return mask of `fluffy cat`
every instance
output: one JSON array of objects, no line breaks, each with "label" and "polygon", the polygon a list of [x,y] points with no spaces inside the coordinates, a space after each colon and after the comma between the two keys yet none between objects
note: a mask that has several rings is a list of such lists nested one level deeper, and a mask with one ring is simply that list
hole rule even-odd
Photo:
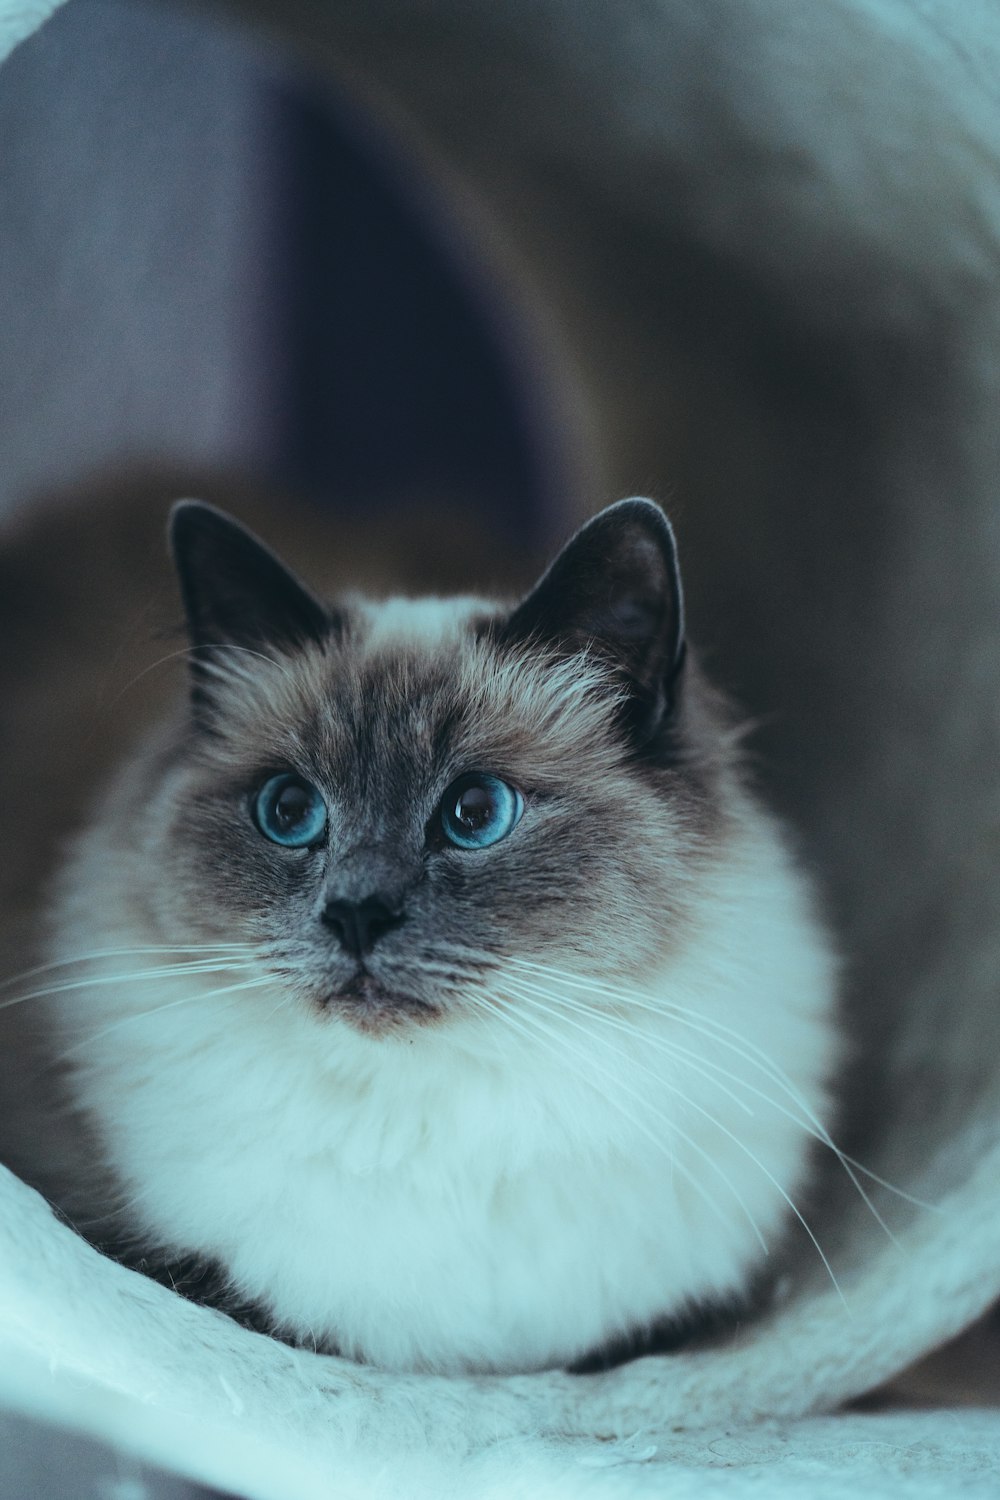
[{"label": "fluffy cat", "polygon": [[600,513],[571,540],[527,598],[513,608],[478,599],[321,602],[248,530],[197,501],[176,506],[170,528],[191,637],[190,698],[122,767],[66,861],[54,897],[50,959],[71,975],[45,1002],[69,1100],[85,1134],[72,1211],[108,1241],[137,1244],[164,1261],[191,1255],[222,1266],[227,1285],[285,1335],[394,1370],[515,1371],[562,1364],[743,1292],[796,1209],[811,1134],[824,1138],[836,1049],[834,962],[806,880],[746,785],[731,719],[685,647],[681,586],[671,526],[651,501],[625,500]]}]

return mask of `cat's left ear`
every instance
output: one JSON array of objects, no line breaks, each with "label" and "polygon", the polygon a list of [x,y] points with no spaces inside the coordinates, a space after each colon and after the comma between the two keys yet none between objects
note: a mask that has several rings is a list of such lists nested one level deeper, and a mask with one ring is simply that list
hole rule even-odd
[{"label": "cat's left ear", "polygon": [[185,500],[175,503],[169,521],[169,541],[178,573],[197,672],[198,656],[211,657],[214,650],[229,648],[260,649],[271,645],[292,646],[328,640],[336,625],[330,612],[260,539],[224,512],[199,501]]},{"label": "cat's left ear", "polygon": [[502,628],[500,638],[508,643],[533,641],[559,651],[574,652],[589,646],[608,661],[629,687],[634,706],[633,725],[643,738],[653,732],[675,703],[685,652],[683,595],[674,532],[662,509],[649,499],[630,498],[607,507],[578,531]]}]

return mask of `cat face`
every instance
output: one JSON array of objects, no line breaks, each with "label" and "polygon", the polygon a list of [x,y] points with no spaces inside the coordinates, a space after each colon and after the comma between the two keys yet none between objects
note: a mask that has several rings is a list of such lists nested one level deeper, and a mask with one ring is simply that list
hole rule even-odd
[{"label": "cat face", "polygon": [[256,539],[214,509],[186,502],[174,511],[173,540],[193,645],[191,727],[171,758],[156,797],[156,888],[149,896],[164,931],[185,929],[205,941],[252,941],[295,1003],[377,1036],[448,1022],[504,1003],[504,961],[515,955],[568,971],[639,979],[681,943],[694,908],[699,869],[711,858],[722,809],[720,738],[709,727],[684,660],[681,596],[672,534],[661,512],[648,501],[626,501],[602,513],[571,542],[531,594],[513,612],[474,600],[354,602],[332,610],[318,602]]}]

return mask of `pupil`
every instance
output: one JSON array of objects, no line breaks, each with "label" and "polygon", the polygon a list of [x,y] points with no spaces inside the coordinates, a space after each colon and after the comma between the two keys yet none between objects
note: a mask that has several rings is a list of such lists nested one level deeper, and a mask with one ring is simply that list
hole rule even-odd
[{"label": "pupil", "polygon": [[489,793],[483,787],[472,787],[463,792],[457,804],[456,815],[463,826],[475,832],[489,822],[493,812],[493,805]]},{"label": "pupil", "polygon": [[275,812],[279,824],[285,829],[301,821],[307,812],[310,798],[304,788],[292,785],[283,789],[275,803]]}]

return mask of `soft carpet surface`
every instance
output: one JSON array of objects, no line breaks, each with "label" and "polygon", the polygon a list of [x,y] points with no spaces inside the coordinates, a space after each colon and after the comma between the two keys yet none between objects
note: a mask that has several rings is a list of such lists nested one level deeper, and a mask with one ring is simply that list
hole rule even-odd
[{"label": "soft carpet surface", "polygon": [[722,1417],[689,1411],[666,1421],[661,1411],[617,1438],[587,1439],[571,1399],[562,1408],[577,1432],[562,1434],[551,1392],[539,1381],[459,1383],[380,1379],[376,1374],[293,1351],[249,1332],[105,1261],[52,1219],[44,1203],[7,1174],[3,1182],[0,1393],[10,1410],[100,1438],[124,1453],[261,1500],[303,1497],[483,1496],[529,1495],[541,1499],[755,1495],[795,1496],[994,1495],[1000,1461],[1000,1412],[965,1408],[852,1413],[802,1419]]}]

